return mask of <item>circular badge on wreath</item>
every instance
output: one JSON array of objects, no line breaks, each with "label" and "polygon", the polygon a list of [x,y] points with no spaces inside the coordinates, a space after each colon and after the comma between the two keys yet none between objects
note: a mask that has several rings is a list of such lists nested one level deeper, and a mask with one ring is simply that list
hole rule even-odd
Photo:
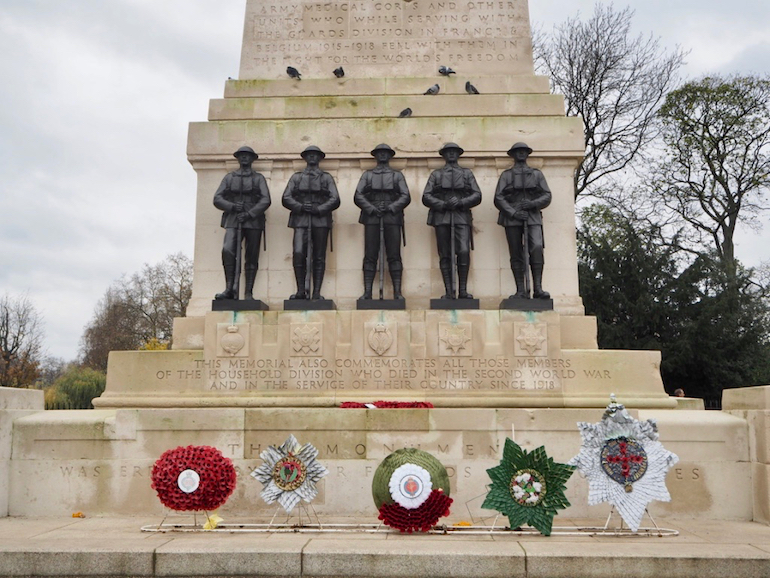
[{"label": "circular badge on wreath", "polygon": [[641,444],[633,440],[622,437],[608,440],[604,445],[600,455],[602,470],[614,481],[624,486],[626,492],[634,491],[632,484],[642,478],[647,470],[648,464],[647,454]]},{"label": "circular badge on wreath", "polygon": [[379,511],[379,519],[389,526],[405,532],[428,531],[438,522],[439,518],[448,515],[452,500],[449,496],[449,479],[445,468],[438,459],[426,452],[412,448],[408,448],[395,451],[385,458],[375,472],[372,485],[372,491],[375,504]]},{"label": "circular badge on wreath", "polygon": [[520,505],[526,507],[532,507],[536,506],[542,502],[546,495],[546,481],[543,475],[539,471],[528,468],[515,471],[511,479],[510,486],[510,493],[514,500]]},{"label": "circular badge on wreath", "polygon": [[304,483],[306,476],[306,468],[302,461],[295,456],[291,455],[283,458],[277,461],[273,469],[272,477],[274,482],[281,490],[288,491],[292,491],[297,489]]}]

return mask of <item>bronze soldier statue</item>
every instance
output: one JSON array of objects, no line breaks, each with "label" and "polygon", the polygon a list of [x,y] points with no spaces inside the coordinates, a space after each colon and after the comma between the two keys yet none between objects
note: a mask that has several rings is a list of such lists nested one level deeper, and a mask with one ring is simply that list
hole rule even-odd
[{"label": "bronze soldier statue", "polygon": [[[426,185],[422,198],[423,204],[429,207],[428,224],[435,228],[440,268],[446,292],[443,299],[473,299],[472,295],[467,292],[467,282],[470,265],[470,252],[473,248],[471,208],[481,203],[481,192],[471,170],[458,166],[458,160],[465,150],[451,142],[444,145],[438,153],[447,161],[445,166],[432,172]],[[455,269],[457,273],[457,293],[455,293]]]},{"label": "bronze soldier statue", "polygon": [[297,291],[289,299],[324,299],[320,292],[325,272],[327,243],[333,223],[332,213],[340,204],[339,194],[335,183],[330,174],[321,170],[318,165],[326,155],[318,146],[309,146],[300,154],[307,164],[305,169],[292,175],[283,194],[282,204],[291,211],[288,226],[294,229],[293,248],[293,264],[297,287]]},{"label": "bronze soldier statue", "polygon": [[384,274],[383,251],[387,254],[388,266],[393,286],[393,299],[403,299],[401,288],[403,267],[400,250],[402,239],[404,219],[403,209],[411,202],[409,190],[403,174],[389,166],[389,161],[396,153],[388,144],[379,144],[370,152],[377,160],[376,168],[363,172],[354,195],[354,202],[361,210],[359,222],[365,226],[363,272],[364,292],[360,299],[372,299],[372,287],[379,259],[380,271],[380,299],[383,299],[382,288]]},{"label": "bronze soldier statue", "polygon": [[542,289],[542,278],[544,262],[544,245],[541,210],[550,204],[552,197],[551,192],[541,171],[527,166],[527,157],[532,153],[532,149],[522,141],[513,145],[507,154],[514,158],[514,166],[503,172],[498,182],[494,199],[495,206],[500,210],[498,224],[504,226],[510,255],[510,263],[518,292],[510,297],[530,298],[528,280],[527,261],[532,274],[533,297],[537,299],[550,299],[550,294]]},{"label": "bronze soldier statue", "polygon": [[260,242],[265,230],[265,212],[271,203],[270,195],[265,177],[252,169],[252,163],[259,157],[251,147],[243,146],[232,155],[238,159],[240,168],[227,174],[223,179],[214,196],[213,205],[223,211],[221,225],[225,230],[222,254],[222,259],[226,282],[226,289],[214,297],[218,300],[238,299],[239,283],[241,267],[241,245],[245,244],[244,270],[245,274],[245,299],[249,300],[253,299],[253,288],[258,268]]}]

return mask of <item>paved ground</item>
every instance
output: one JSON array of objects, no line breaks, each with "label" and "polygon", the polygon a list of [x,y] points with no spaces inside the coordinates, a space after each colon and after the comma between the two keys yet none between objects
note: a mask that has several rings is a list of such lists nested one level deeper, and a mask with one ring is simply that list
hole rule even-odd
[{"label": "paved ground", "polygon": [[[161,522],[151,518],[106,517],[102,518],[0,518],[0,576],[93,577],[197,577],[247,577],[441,577],[473,578],[561,577],[568,578],[699,577],[770,577],[770,527],[756,523],[657,519],[659,527],[678,530],[679,536],[657,537],[627,536],[552,536],[500,534],[488,535],[402,535],[396,532],[346,534],[334,533],[142,533],[141,527]],[[602,526],[605,520],[567,520],[555,518],[560,527]],[[166,521],[189,522],[192,516]]]}]

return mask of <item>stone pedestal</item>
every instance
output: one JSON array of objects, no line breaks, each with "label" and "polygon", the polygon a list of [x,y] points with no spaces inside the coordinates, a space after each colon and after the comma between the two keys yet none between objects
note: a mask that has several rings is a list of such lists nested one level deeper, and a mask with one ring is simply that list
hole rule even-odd
[{"label": "stone pedestal", "polygon": [[252,299],[246,300],[225,299],[221,300],[212,300],[211,305],[211,311],[264,311],[269,310],[269,306],[260,300]]},{"label": "stone pedestal", "polygon": [[[191,444],[215,446],[234,462],[238,475],[236,491],[221,511],[224,518],[237,514],[240,520],[269,518],[275,511],[275,505],[266,506],[258,495],[263,487],[248,474],[261,463],[259,453],[269,445],[279,445],[292,433],[300,443],[313,442],[330,474],[319,483],[319,497],[312,503],[322,520],[340,516],[377,517],[371,494],[372,477],[380,462],[395,449],[414,446],[434,454],[448,469],[454,511],[461,518],[491,523],[496,513],[481,508],[489,478],[485,470],[498,464],[506,436],[530,451],[543,444],[552,458],[565,463],[580,450],[577,421],[599,421],[601,409],[519,409],[465,408],[414,409],[262,408],[133,409],[41,412],[15,420],[13,458],[10,464],[10,514],[16,516],[68,516],[74,511],[98,514],[157,514],[159,522],[165,511],[150,486],[151,465],[166,449]],[[716,412],[633,410],[638,419],[658,418],[662,440],[681,460],[667,477],[672,503],[651,503],[651,514],[681,518],[752,519],[751,467],[746,439],[746,420]],[[587,506],[587,482],[575,473],[568,483],[567,496],[573,506],[559,513],[566,518],[607,517],[607,506]],[[730,492],[724,490],[725,479],[730,480]]]},{"label": "stone pedestal", "polygon": [[[436,407],[605,407],[612,392],[631,408],[675,408],[677,402],[664,392],[659,372],[660,352],[648,351],[603,351],[596,348],[594,318],[566,316],[553,312],[521,312],[504,310],[450,311],[307,311],[209,312],[202,318],[185,318],[176,320],[174,351],[110,353],[106,391],[93,404],[98,408],[153,407],[247,407],[270,406],[299,407],[335,407],[342,401],[373,401],[378,399],[431,401]],[[201,342],[201,349],[180,349]]]}]

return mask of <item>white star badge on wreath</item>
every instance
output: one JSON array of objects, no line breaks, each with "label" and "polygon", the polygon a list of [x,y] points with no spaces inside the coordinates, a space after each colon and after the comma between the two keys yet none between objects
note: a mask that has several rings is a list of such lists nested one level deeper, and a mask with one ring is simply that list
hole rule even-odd
[{"label": "white star badge on wreath", "polygon": [[315,498],[318,492],[316,482],[328,473],[327,469],[316,460],[319,451],[310,443],[300,446],[295,437],[292,435],[279,447],[270,446],[259,455],[264,462],[251,473],[253,477],[263,483],[264,487],[260,495],[269,505],[277,500],[288,514],[301,499],[309,503]]},{"label": "white star badge on wreath", "polygon": [[657,424],[652,418],[642,422],[630,416],[623,405],[617,403],[612,395],[611,401],[599,423],[591,424],[584,422],[577,423],[583,440],[580,452],[568,463],[576,467],[589,480],[589,506],[607,502],[617,508],[622,518],[633,531],[637,531],[648,504],[653,500],[669,502],[671,498],[665,484],[665,478],[669,469],[680,460],[678,456],[666,450],[658,440]]}]

